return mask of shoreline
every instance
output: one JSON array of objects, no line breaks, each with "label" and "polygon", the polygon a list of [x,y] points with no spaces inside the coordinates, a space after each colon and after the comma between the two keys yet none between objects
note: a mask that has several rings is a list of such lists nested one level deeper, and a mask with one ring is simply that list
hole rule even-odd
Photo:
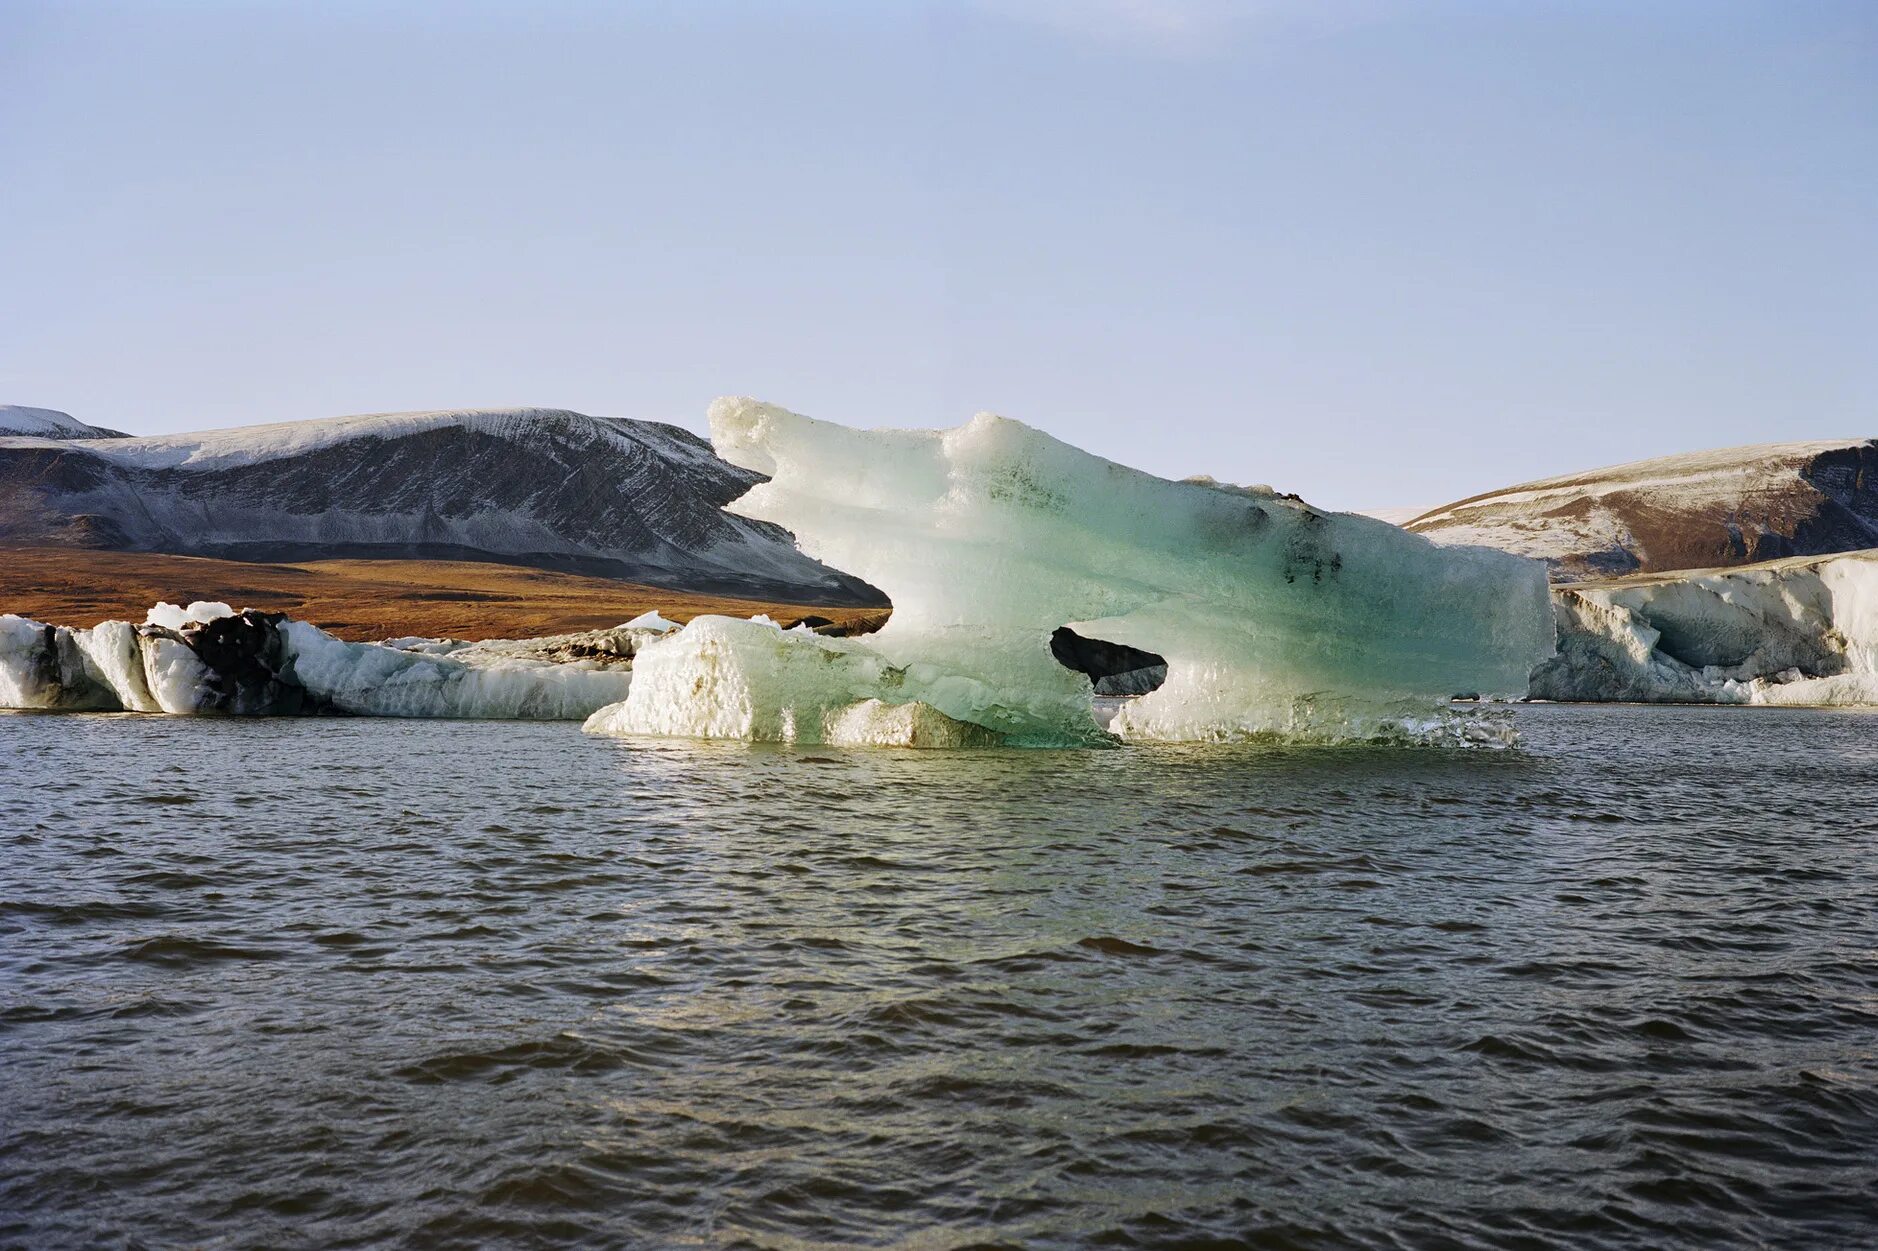
[{"label": "shoreline", "polygon": [[142,621],[152,603],[203,600],[288,614],[348,641],[374,641],[411,635],[476,640],[531,637],[613,627],[652,609],[680,624],[705,613],[747,617],[764,612],[785,626],[811,616],[850,626],[878,628],[889,610],[682,591],[619,580],[496,563],[417,560],[330,560],[260,563],[158,553],[40,547],[0,548],[0,610],[54,625],[88,628],[108,619]]}]

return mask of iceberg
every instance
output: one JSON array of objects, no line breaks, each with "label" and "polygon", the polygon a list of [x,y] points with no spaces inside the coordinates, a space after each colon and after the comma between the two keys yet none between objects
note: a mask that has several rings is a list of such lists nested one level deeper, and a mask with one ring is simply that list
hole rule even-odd
[{"label": "iceberg", "polygon": [[1533,672],[1531,696],[1554,700],[1829,705],[1878,705],[1878,549],[1821,557],[1797,557],[1738,567],[1641,576],[1556,589],[1558,653]]},{"label": "iceberg", "polygon": [[115,620],[85,630],[53,626],[12,615],[0,615],[0,707],[73,711],[124,711],[178,714],[291,715],[330,713],[376,716],[578,720],[624,697],[630,688],[632,655],[661,630],[623,628],[520,640],[462,641],[406,638],[382,644],[344,642],[309,624],[273,614],[197,602],[185,608],[159,603],[141,626]]},{"label": "iceberg", "polygon": [[[1503,740],[1504,730],[1455,732],[1445,704],[1454,694],[1524,696],[1530,670],[1553,651],[1553,630],[1543,565],[1489,549],[1445,548],[1372,518],[1319,511],[1293,496],[1199,480],[1169,481],[1091,455],[1015,421],[985,414],[948,431],[852,430],[748,399],[719,399],[709,412],[713,446],[727,461],[766,476],[729,509],[791,530],[806,553],[884,589],[895,608],[885,627],[869,637],[837,639],[705,616],[642,647],[627,699],[589,718],[590,731],[828,742],[867,705],[914,705],[1018,747],[1270,737],[1310,740]],[[1095,721],[1091,680],[1052,657],[1052,636],[1060,627],[1165,659],[1164,681],[1121,707],[1106,731]],[[1135,680],[1137,690],[1162,677],[1158,669]]]}]

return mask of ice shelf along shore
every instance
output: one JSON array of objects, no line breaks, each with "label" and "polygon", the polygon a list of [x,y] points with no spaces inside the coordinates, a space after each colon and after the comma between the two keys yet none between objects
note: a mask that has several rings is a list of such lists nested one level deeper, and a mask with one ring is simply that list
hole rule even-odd
[{"label": "ice shelf along shore", "polygon": [[180,714],[291,715],[329,713],[381,716],[575,720],[623,697],[629,689],[632,653],[671,627],[670,622],[636,623],[610,630],[509,641],[468,642],[411,638],[380,644],[344,642],[309,624],[268,613],[232,610],[227,604],[198,602],[185,607],[159,603],[141,624],[113,620],[85,630],[54,626],[11,615],[0,615],[0,707],[65,711],[123,711]]},{"label": "ice shelf along shore", "polygon": [[1724,569],[1698,570],[1575,585],[1555,590],[1559,652],[1532,675],[1532,697],[1557,700],[1836,705],[1878,704],[1878,550],[1819,557],[1798,557]]},{"label": "ice shelf along shore", "polygon": [[[729,509],[792,530],[805,553],[881,587],[895,607],[888,625],[868,638],[836,639],[724,618],[701,618],[640,648],[628,697],[587,720],[590,731],[806,742],[997,742],[1035,747],[1134,741],[1203,741],[1255,736],[1310,740],[1488,741],[1504,738],[1505,727],[1445,710],[1451,695],[1524,696],[1530,670],[1552,653],[1554,629],[1542,564],[1488,549],[1444,548],[1373,518],[1324,512],[1268,489],[1160,479],[1084,452],[1020,423],[985,414],[949,431],[851,430],[748,399],[724,399],[710,409],[712,444],[726,461],[767,476]],[[1166,658],[1162,685],[1124,705],[1106,731],[1094,719],[1090,679],[1054,662],[1050,636],[1059,627]]]}]

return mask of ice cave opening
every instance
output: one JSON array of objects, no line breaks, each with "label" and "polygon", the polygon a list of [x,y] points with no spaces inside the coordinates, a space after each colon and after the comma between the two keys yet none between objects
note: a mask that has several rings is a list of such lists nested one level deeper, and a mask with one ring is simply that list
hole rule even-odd
[{"label": "ice cave opening", "polygon": [[1146,694],[1161,687],[1167,676],[1167,661],[1156,653],[1101,639],[1081,635],[1066,625],[1057,628],[1050,637],[1050,651],[1059,665],[1089,677],[1098,696],[1132,696]]}]

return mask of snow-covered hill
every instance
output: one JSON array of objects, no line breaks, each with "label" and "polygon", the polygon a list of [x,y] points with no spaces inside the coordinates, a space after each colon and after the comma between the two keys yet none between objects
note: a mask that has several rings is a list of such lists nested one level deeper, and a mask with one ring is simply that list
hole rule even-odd
[{"label": "snow-covered hill", "polygon": [[1679,455],[1555,477],[1473,497],[1426,512],[1406,523],[1407,528],[1442,543],[1484,545],[1546,560],[1558,581],[1646,572],[1728,566],[1782,557],[1826,554],[1878,547],[1878,439],[1763,444]]},{"label": "snow-covered hill", "polygon": [[0,436],[26,436],[56,439],[91,439],[124,437],[122,432],[86,424],[61,411],[14,405],[0,405]]},{"label": "snow-covered hill", "polygon": [[760,478],[717,459],[702,438],[661,423],[600,418],[555,409],[496,409],[385,414],[150,437],[95,438],[0,437],[0,544],[81,546],[263,560],[370,557],[491,560],[617,577],[677,588],[754,594],[803,602],[880,602],[873,590],[802,555],[784,530],[721,511]]},{"label": "snow-covered hill", "polygon": [[1406,506],[1404,507],[1391,507],[1356,509],[1356,514],[1370,517],[1387,522],[1393,525],[1402,526],[1429,511],[1426,507]]}]

